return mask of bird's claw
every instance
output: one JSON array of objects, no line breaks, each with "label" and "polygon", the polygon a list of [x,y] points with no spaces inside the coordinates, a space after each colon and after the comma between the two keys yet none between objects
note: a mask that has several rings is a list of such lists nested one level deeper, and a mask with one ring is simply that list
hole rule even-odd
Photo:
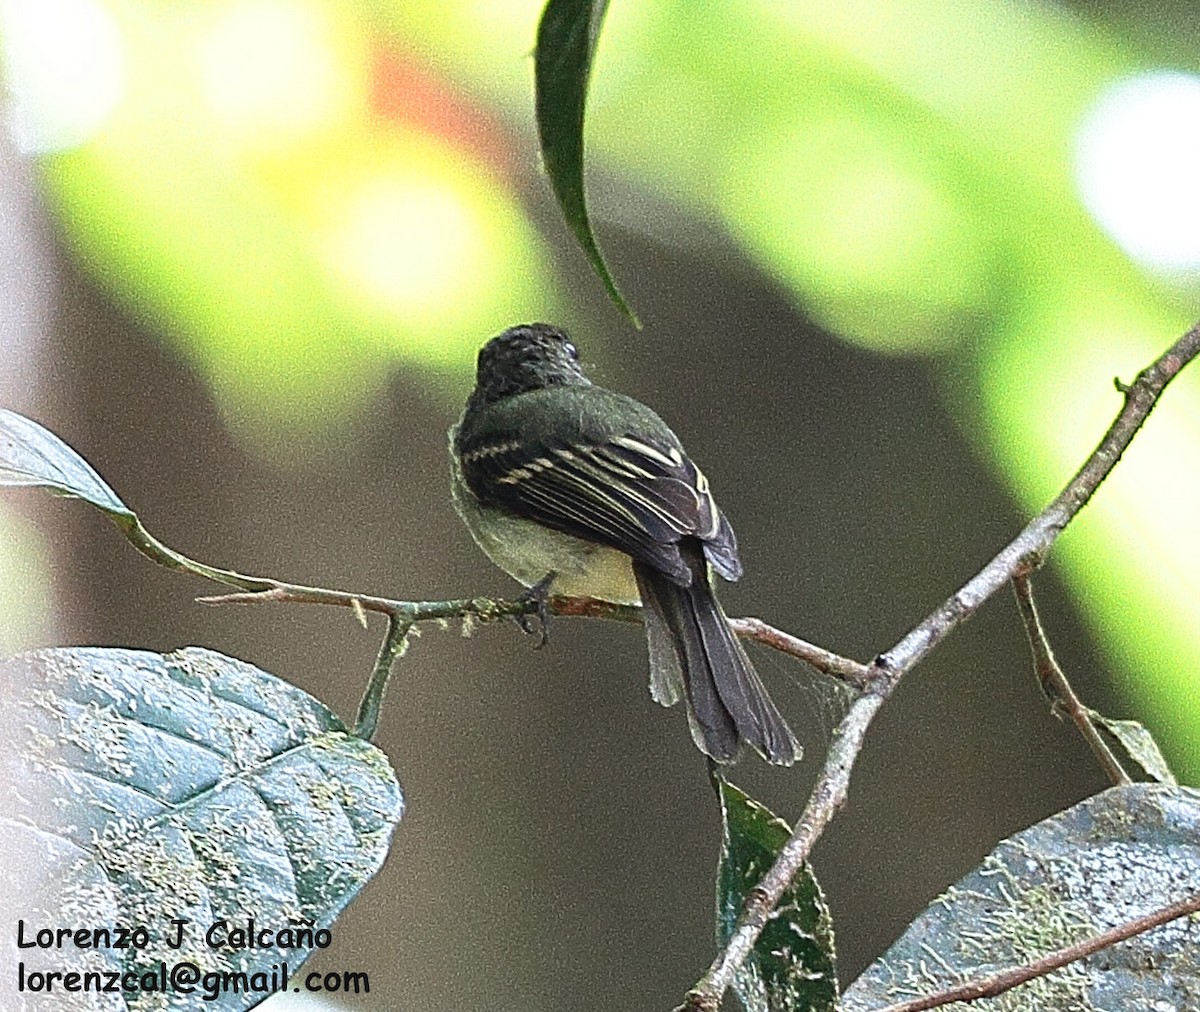
[{"label": "bird's claw", "polygon": [[526,634],[539,634],[539,640],[535,648],[541,650],[548,642],[548,634],[550,589],[556,575],[555,571],[551,572],[520,595],[518,601],[524,604],[533,604],[535,610],[517,615],[515,620]]}]

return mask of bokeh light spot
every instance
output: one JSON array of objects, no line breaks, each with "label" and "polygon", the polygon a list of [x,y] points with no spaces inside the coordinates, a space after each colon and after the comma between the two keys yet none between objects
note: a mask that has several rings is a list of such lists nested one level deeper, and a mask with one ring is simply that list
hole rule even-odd
[{"label": "bokeh light spot", "polygon": [[459,266],[469,259],[473,242],[478,240],[478,231],[466,206],[447,184],[435,181],[383,179],[374,182],[354,195],[336,245],[344,269],[355,276],[373,296],[399,313],[433,305],[451,296],[460,279]]},{"label": "bokeh light spot", "polygon": [[847,115],[843,118],[793,122],[785,133],[749,138],[736,151],[723,201],[730,225],[771,261],[775,270],[804,294],[805,310],[842,337],[884,352],[940,351],[959,336],[961,317],[977,311],[986,294],[989,265],[980,244],[978,226],[936,161],[913,153],[905,141],[888,128]]},{"label": "bokeh light spot", "polygon": [[353,91],[352,76],[335,41],[338,35],[327,5],[285,0],[241,0],[218,8],[197,42],[202,91],[207,105],[222,127],[268,144],[306,135],[341,118]]},{"label": "bokeh light spot", "polygon": [[1200,84],[1199,76],[1175,72],[1156,72],[1121,81],[1104,92],[1081,123],[1076,144],[1076,178],[1082,201],[1103,229],[1134,259],[1149,267],[1178,270],[1200,270]]},{"label": "bokeh light spot", "polygon": [[48,153],[80,146],[101,128],[120,101],[125,87],[125,54],[119,27],[107,9],[93,0],[0,0],[0,56],[14,102],[11,128],[19,149],[27,153]]},{"label": "bokeh light spot", "polygon": [[49,575],[51,571],[49,546],[44,543],[37,529],[8,508],[8,504],[0,504],[0,656],[35,646],[44,641],[52,624],[51,609],[53,597]]}]

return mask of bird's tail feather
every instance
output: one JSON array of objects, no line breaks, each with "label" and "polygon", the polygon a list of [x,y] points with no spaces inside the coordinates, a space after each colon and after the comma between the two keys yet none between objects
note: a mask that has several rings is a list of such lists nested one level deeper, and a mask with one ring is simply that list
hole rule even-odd
[{"label": "bird's tail feather", "polygon": [[743,740],[770,762],[790,766],[800,753],[794,736],[765,689],[715,597],[703,555],[698,551],[685,554],[693,574],[691,586],[681,586],[660,572],[635,563],[634,569],[643,603],[650,657],[652,698],[666,706],[686,697],[692,736],[700,750],[720,763],[734,760]]}]

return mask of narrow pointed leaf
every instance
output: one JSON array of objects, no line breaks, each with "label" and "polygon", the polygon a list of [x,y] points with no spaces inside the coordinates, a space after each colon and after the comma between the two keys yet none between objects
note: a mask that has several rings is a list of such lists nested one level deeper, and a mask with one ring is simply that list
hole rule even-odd
[{"label": "narrow pointed leaf", "polygon": [[[755,947],[735,976],[734,988],[747,1012],[826,1012],[834,1007],[838,994],[832,924],[823,894],[807,863],[777,905]],[[774,862],[776,855],[791,834],[789,826],[732,784],[719,782],[723,824],[723,838],[717,885],[717,944],[727,943],[747,895]]]},{"label": "narrow pointed leaf", "polygon": [[30,419],[9,410],[0,408],[0,486],[44,487],[58,494],[80,498],[114,516],[130,517],[132,513],[92,467],[78,454],[56,435]]},{"label": "narrow pointed leaf", "polygon": [[[295,933],[329,928],[336,946],[334,920],[382,864],[403,804],[387,759],[312,697],[255,667],[211,651],[191,648],[168,654],[109,648],[58,648],[27,653],[0,663],[0,848],[1,955],[23,963],[26,971],[115,971],[155,977],[161,965],[194,964],[200,973],[242,973],[265,986],[286,962],[292,972],[311,954],[315,939]],[[103,1002],[68,1006],[119,1010],[160,1007],[228,1012],[249,1007],[267,995],[242,989],[205,1001],[198,986],[194,993],[104,995]],[[21,921],[26,939],[42,928],[145,928],[141,945],[12,950]],[[250,923],[271,933],[265,948],[223,944]],[[4,968],[0,991],[16,978],[16,966]],[[176,948],[176,920],[185,922]]]},{"label": "narrow pointed leaf", "polygon": [[608,0],[548,0],[539,23],[535,52],[535,108],[543,161],[552,189],[565,219],[614,303],[638,327],[638,318],[619,291],[596,241],[587,209],[584,181],[584,117],[588,85],[596,46]]},{"label": "narrow pointed leaf", "polygon": [[1099,723],[1117,740],[1128,755],[1152,778],[1160,783],[1176,786],[1177,781],[1166,761],[1156,741],[1148,729],[1138,721],[1111,719],[1093,710],[1088,710],[1089,714],[1095,722]]},{"label": "narrow pointed leaf", "polygon": [[[1025,964],[1064,947],[1084,941],[1200,892],[1200,791],[1143,783],[1107,790],[1004,841],[980,865],[933,903],[883,956],[864,972],[843,998],[842,1012],[866,1012]],[[1061,1012],[1066,1009],[1200,1009],[1200,918],[1177,919],[1034,980],[977,1007],[1032,1012]]]}]

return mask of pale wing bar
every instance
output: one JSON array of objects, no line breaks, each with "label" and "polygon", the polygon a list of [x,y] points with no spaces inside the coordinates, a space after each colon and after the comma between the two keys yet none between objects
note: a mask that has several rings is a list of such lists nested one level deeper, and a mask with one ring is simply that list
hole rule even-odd
[{"label": "pale wing bar", "polygon": [[561,531],[607,544],[657,568],[685,585],[691,582],[691,573],[679,557],[678,542],[689,535],[706,542],[706,553],[724,576],[741,567],[736,564],[736,545],[699,469],[675,447],[659,448],[632,437],[619,437],[604,444],[528,448],[515,439],[479,448],[463,460],[464,475],[474,490],[499,499],[518,512]]}]

